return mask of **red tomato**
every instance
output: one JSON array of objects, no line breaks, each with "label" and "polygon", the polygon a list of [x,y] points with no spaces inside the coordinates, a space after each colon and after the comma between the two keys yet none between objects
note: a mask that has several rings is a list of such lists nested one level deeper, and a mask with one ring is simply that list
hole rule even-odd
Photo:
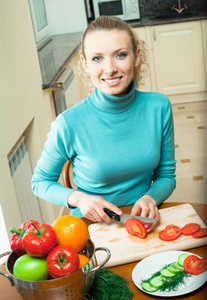
[{"label": "red tomato", "polygon": [[207,236],[207,228],[202,228],[191,236],[195,237],[193,238],[201,238]]},{"label": "red tomato", "polygon": [[194,275],[198,275],[202,273],[207,270],[207,259],[201,259],[195,255],[189,255],[184,261],[183,266],[185,271],[190,274]]},{"label": "red tomato", "polygon": [[195,233],[200,230],[200,226],[201,227],[199,224],[195,223],[189,223],[185,225],[181,230],[182,234],[185,235],[191,235]]},{"label": "red tomato", "polygon": [[56,245],[57,244],[57,240],[56,233],[52,226],[51,226],[47,224],[35,225],[33,223],[33,228],[28,229],[24,235],[22,241],[22,245],[29,255],[39,257],[47,255]]},{"label": "red tomato", "polygon": [[74,272],[78,269],[79,265],[79,257],[77,253],[70,247],[68,246],[57,246],[48,254],[47,259],[47,265],[48,271],[51,276],[55,278],[59,278],[70,274]]},{"label": "red tomato", "polygon": [[206,271],[207,269],[207,259],[199,259],[198,264],[196,266],[196,270],[194,271],[195,275],[198,275]]},{"label": "red tomato", "polygon": [[143,239],[146,237],[147,232],[145,227],[144,224],[135,219],[131,218],[133,219],[128,219],[126,222],[126,228],[127,232],[131,235],[136,236]]},{"label": "red tomato", "polygon": [[159,236],[160,239],[164,241],[171,241],[175,240],[179,237],[181,236],[181,230],[179,226],[171,224],[171,225],[166,226],[166,228],[164,230],[160,231]]}]

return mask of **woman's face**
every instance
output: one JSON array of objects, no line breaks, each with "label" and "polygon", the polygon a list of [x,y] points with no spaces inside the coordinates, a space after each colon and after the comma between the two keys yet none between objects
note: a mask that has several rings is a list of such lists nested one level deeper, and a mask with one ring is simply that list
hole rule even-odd
[{"label": "woman's face", "polygon": [[85,59],[82,57],[83,62],[85,70],[89,73],[92,81],[95,86],[96,87],[103,92],[112,95],[125,94],[130,83],[133,77],[134,70],[134,66],[137,66],[139,63],[139,50],[135,55],[132,49],[132,46],[129,34],[125,31],[117,30],[99,30],[88,34],[85,39],[84,49],[85,51]]}]

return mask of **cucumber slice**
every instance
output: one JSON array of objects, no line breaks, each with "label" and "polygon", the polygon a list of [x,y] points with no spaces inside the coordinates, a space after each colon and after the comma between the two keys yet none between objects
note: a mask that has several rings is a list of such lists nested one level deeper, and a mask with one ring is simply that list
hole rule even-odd
[{"label": "cucumber slice", "polygon": [[176,268],[173,264],[167,267],[167,269],[171,272],[176,274],[176,273],[180,272],[180,269]]},{"label": "cucumber slice", "polygon": [[160,271],[161,275],[165,277],[170,278],[174,277],[176,273],[174,273],[170,272],[167,268],[165,268]]},{"label": "cucumber slice", "polygon": [[185,253],[181,254],[178,258],[178,264],[181,266],[183,266],[183,261],[184,263],[185,258],[189,256],[189,254]]},{"label": "cucumber slice", "polygon": [[159,288],[163,285],[163,277],[161,276],[157,276],[155,277],[154,277],[149,281],[150,285],[154,287]]},{"label": "cucumber slice", "polygon": [[179,265],[179,263],[177,262],[175,262],[172,264],[174,268],[176,268],[181,271],[184,270],[183,266]]},{"label": "cucumber slice", "polygon": [[144,290],[148,292],[154,292],[158,290],[158,287],[151,286],[149,283],[150,282],[142,282],[142,285],[141,283],[143,290]]}]

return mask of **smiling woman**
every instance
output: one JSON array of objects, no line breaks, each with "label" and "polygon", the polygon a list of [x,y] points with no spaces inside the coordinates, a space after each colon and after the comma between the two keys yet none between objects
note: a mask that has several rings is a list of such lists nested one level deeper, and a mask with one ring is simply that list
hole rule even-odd
[{"label": "smiling woman", "polygon": [[[157,223],[145,224],[146,231],[149,232],[157,226],[159,219],[158,205],[170,196],[175,187],[174,131],[172,111],[170,102],[166,96],[158,93],[142,92],[134,89],[142,78],[145,56],[140,42],[128,24],[116,17],[102,16],[90,23],[83,36],[82,43],[82,54],[81,58],[85,71],[90,77],[95,87],[94,92],[75,106],[59,115],[52,125],[51,131],[45,144],[45,148],[34,172],[32,183],[33,190],[39,197],[59,205],[63,205],[71,209],[71,214],[81,217],[83,216],[94,222],[111,221],[104,209],[109,209],[121,216],[122,212],[119,207],[133,205],[131,214],[158,219]],[[72,164],[74,180],[77,189],[73,189],[62,186],[57,182],[63,166],[67,160],[71,160]]]},{"label": "smiling woman", "polygon": [[134,73],[134,67],[138,66],[140,58],[140,51],[138,50],[134,53],[128,32],[117,30],[106,31],[102,30],[103,31],[96,31],[87,35],[84,41],[85,47],[85,58],[83,55],[82,58],[83,62],[86,72],[90,74],[91,79],[94,85],[100,90],[105,93],[113,95],[120,94],[126,94],[128,90],[129,85],[132,80]]},{"label": "smiling woman", "polygon": [[[126,42],[125,37],[127,34],[128,43],[131,44],[133,53],[137,56],[137,60],[134,65],[133,74],[137,88],[144,83],[144,79],[148,74],[147,52],[145,42],[141,40],[133,30],[133,28],[131,28],[124,22],[114,25],[112,21],[106,25],[101,19],[95,26],[94,23],[90,23],[82,39],[82,46],[79,53],[82,58],[83,64],[80,59],[77,65],[76,71],[79,77],[82,78],[82,82],[88,87],[89,85],[92,92],[95,86],[86,67],[85,68],[86,72],[83,71],[83,67],[86,66],[86,51],[87,51],[85,43],[87,35],[87,41],[89,38],[90,43],[87,43],[92,54],[94,54],[93,60],[100,61],[101,59],[102,50],[105,49],[105,45],[106,39],[108,44],[112,45],[108,38],[109,34],[113,42],[114,34],[114,30],[118,31],[119,39],[122,39],[122,42]],[[117,45],[117,58],[121,59],[123,60],[129,53],[121,52],[122,48],[119,49],[118,43]],[[99,45],[100,42],[102,46],[99,47],[101,53],[95,53],[95,50]],[[95,36],[100,36],[101,33],[101,38],[98,44]],[[94,48],[91,46],[95,44],[97,46]],[[119,46],[123,48],[123,44]],[[115,35],[117,41],[118,37]],[[127,50],[127,48],[122,50]]]}]

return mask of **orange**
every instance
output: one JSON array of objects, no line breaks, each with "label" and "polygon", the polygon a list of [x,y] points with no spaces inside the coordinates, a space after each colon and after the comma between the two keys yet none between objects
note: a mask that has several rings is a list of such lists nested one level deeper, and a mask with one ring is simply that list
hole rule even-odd
[{"label": "orange", "polygon": [[82,254],[78,254],[79,258],[79,268],[81,268],[87,264],[89,260],[90,259],[86,256]]},{"label": "orange", "polygon": [[69,215],[65,215],[55,220],[55,221],[52,225],[56,233],[57,237],[57,244],[59,245],[72,247],[76,252],[80,251],[85,246],[89,236],[88,228],[87,227],[83,220],[75,216]]}]

